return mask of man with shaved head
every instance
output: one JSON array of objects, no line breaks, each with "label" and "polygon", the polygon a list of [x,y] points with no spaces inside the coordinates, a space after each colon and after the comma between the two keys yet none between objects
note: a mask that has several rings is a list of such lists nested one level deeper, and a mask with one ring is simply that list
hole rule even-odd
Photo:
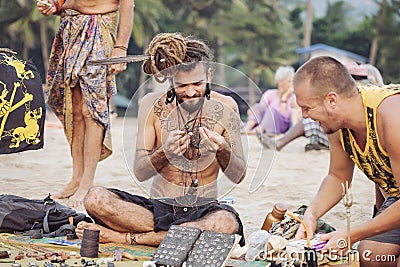
[{"label": "man with shaved head", "polygon": [[[358,86],[346,67],[334,58],[328,57],[316,57],[305,63],[296,73],[294,79],[294,87],[297,103],[300,107],[304,118],[310,118],[318,122],[324,131],[328,135],[330,147],[330,164],[328,173],[321,185],[317,194],[304,214],[304,220],[311,234],[315,231],[318,219],[326,213],[342,199],[343,187],[346,183],[351,184],[355,165],[371,180],[379,186],[381,192],[385,199],[374,218],[368,221],[354,226],[350,230],[352,244],[359,241],[358,250],[360,254],[361,266],[398,266],[400,250],[400,190],[400,135],[400,120],[395,118],[400,111],[400,85],[381,86]],[[327,241],[324,251],[343,249],[337,244],[342,240],[347,240],[347,231],[339,230],[334,232],[322,235],[321,239]],[[300,225],[296,238],[305,237],[305,229]],[[392,259],[384,262],[379,259]]]}]

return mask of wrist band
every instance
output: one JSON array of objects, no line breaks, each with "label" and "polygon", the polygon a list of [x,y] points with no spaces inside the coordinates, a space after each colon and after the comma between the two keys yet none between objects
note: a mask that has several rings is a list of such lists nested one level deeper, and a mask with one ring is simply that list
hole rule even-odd
[{"label": "wrist band", "polygon": [[118,45],[114,46],[114,48],[116,48],[126,51],[129,49],[125,46],[116,46]]},{"label": "wrist band", "polygon": [[138,245],[138,242],[136,241],[136,237],[134,233],[130,233],[130,244],[133,245]]}]

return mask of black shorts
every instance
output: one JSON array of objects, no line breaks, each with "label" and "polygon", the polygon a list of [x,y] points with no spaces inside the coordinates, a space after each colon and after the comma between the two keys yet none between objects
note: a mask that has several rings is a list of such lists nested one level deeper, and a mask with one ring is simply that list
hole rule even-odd
[{"label": "black shorts", "polygon": [[[400,228],[399,228],[380,234],[367,238],[365,239],[384,243],[388,243],[400,245]],[[391,205],[400,199],[393,197],[388,197],[382,205],[374,217],[381,213]]]},{"label": "black shorts", "polygon": [[197,220],[212,212],[220,210],[225,210],[231,212],[235,217],[238,223],[238,229],[237,234],[242,237],[239,243],[242,246],[246,245],[243,232],[243,226],[238,214],[233,207],[224,204],[220,204],[216,199],[197,198],[197,205],[187,206],[185,207],[180,205],[173,199],[151,199],[136,195],[133,195],[127,192],[122,191],[118,189],[108,189],[112,192],[119,196],[122,200],[136,204],[145,208],[154,214],[154,232],[163,231],[168,231],[171,225],[179,225],[186,222],[196,221]]}]

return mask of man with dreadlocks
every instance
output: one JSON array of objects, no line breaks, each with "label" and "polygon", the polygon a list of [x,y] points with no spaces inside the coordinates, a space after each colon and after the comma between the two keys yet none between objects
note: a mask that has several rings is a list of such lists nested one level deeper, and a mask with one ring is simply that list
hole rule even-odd
[{"label": "man with dreadlocks", "polygon": [[[211,91],[211,55],[208,46],[203,42],[192,37],[184,37],[178,33],[162,33],[154,37],[147,51],[149,57],[143,64],[144,72],[152,75],[160,82],[169,81],[168,93],[162,92],[147,94],[140,103],[138,119],[138,129],[134,170],[137,179],[142,182],[152,178],[151,198],[142,197],[118,190],[95,187],[90,189],[84,201],[85,209],[95,220],[97,224],[79,223],[76,232],[78,237],[82,237],[84,228],[100,229],[100,242],[110,242],[158,246],[171,225],[181,225],[224,233],[243,235],[243,226],[236,211],[230,206],[218,203],[217,179],[220,169],[236,185],[245,178],[246,168],[240,136],[240,119],[237,104],[232,98]],[[240,245],[244,245],[243,237]]]}]

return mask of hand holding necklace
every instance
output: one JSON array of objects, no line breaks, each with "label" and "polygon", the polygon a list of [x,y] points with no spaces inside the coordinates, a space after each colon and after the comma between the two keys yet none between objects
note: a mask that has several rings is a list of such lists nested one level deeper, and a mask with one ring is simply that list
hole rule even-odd
[{"label": "hand holding necklace", "polygon": [[190,141],[190,135],[186,134],[186,132],[184,131],[179,130],[175,130],[170,132],[163,145],[163,149],[165,154],[172,157],[177,156],[181,156],[186,152],[188,145]]},{"label": "hand holding necklace", "polygon": [[201,142],[206,150],[212,152],[216,152],[222,149],[229,147],[229,146],[224,137],[219,134],[204,127],[199,127],[199,131],[201,138]]}]

